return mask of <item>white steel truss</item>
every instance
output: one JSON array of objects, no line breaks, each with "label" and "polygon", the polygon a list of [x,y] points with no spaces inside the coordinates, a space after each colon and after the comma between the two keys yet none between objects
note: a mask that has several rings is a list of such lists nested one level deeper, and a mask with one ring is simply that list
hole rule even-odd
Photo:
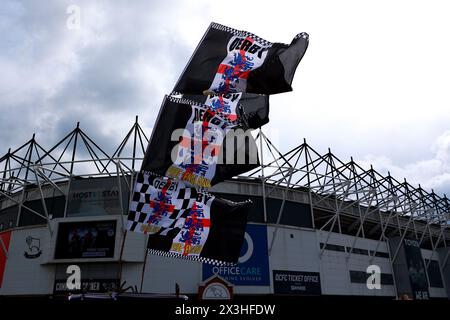
[{"label": "white steel truss", "polygon": [[[287,193],[291,190],[302,190],[308,194],[313,228],[327,232],[328,236],[333,232],[353,235],[355,240],[347,255],[352,254],[358,238],[368,238],[378,240],[379,244],[394,236],[417,239],[422,246],[432,250],[432,256],[437,257],[437,248],[450,246],[450,202],[446,195],[440,196],[433,191],[429,192],[419,186],[415,187],[405,180],[400,182],[389,174],[383,176],[373,168],[364,169],[353,160],[343,161],[329,151],[321,155],[305,142],[285,153],[280,152],[260,129],[256,138],[259,144],[261,166],[243,175],[242,179],[261,182],[264,213],[264,221],[267,222],[266,201],[276,191],[281,191],[283,195],[277,218],[273,243],[284,209]],[[18,205],[18,217],[14,227],[18,226],[21,213],[24,209],[48,221],[52,218],[48,213],[45,200],[50,194],[64,196],[67,204],[68,195],[72,179],[82,177],[117,177],[119,188],[122,188],[122,180],[129,191],[132,187],[134,174],[140,167],[149,140],[140,125],[136,116],[136,121],[115,150],[109,154],[81,129],[79,124],[52,147],[47,149],[37,142],[35,135],[27,142],[15,150],[10,150],[0,158],[0,204],[6,200]],[[39,212],[26,206],[26,193],[36,191],[41,199],[43,211]],[[395,261],[400,247],[393,249],[391,263]],[[441,271],[449,257],[440,263]],[[4,250],[4,245],[0,238],[0,250]],[[128,203],[129,199],[121,199],[121,203]],[[263,157],[264,153],[270,155],[269,159]]]}]

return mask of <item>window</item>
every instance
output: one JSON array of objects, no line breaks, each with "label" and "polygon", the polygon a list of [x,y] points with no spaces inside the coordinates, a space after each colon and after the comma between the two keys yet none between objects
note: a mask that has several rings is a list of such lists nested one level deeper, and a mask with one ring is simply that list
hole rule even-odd
[{"label": "window", "polygon": [[350,251],[355,254],[365,255],[369,255],[369,251],[365,249],[355,248],[353,248],[353,251],[351,247],[347,247],[347,252],[351,252]]},{"label": "window", "polygon": [[385,252],[377,252],[379,251],[375,252],[375,255],[376,257],[389,258],[389,254]]},{"label": "window", "polygon": [[[429,280],[430,287],[441,288],[443,288],[443,284],[440,271],[439,264],[437,260],[431,260],[427,268],[427,272]],[[425,259],[425,264],[427,265],[429,261],[430,260]]]},{"label": "window", "polygon": [[332,244],[328,244],[320,243],[320,247],[322,250],[325,246],[325,250],[335,251],[340,252],[344,252],[346,251],[344,246],[336,245]]}]

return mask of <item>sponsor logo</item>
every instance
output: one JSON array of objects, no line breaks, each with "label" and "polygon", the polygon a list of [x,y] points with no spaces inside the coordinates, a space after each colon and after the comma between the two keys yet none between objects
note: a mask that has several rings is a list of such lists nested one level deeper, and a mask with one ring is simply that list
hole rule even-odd
[{"label": "sponsor logo", "polygon": [[410,246],[416,247],[420,248],[420,246],[417,240],[404,239],[404,241],[405,245]]},{"label": "sponsor logo", "polygon": [[97,191],[81,192],[75,192],[72,194],[72,198],[81,200],[84,199],[90,199],[88,200],[95,199],[113,199],[118,197],[119,195],[119,191],[117,190],[103,190],[105,191],[101,191],[95,192]]},{"label": "sponsor logo", "polygon": [[238,260],[239,263],[244,263],[248,261],[252,256],[254,247],[253,246],[253,241],[251,237],[248,233],[249,232],[245,232],[244,238],[247,244],[247,250],[242,254],[241,255]]},{"label": "sponsor logo", "polygon": [[366,285],[369,290],[377,289],[377,290],[381,289],[381,268],[377,265],[369,265],[367,268],[366,273],[370,276],[367,278]]},{"label": "sponsor logo", "polygon": [[266,286],[270,285],[269,271],[267,249],[266,227],[256,225],[247,225],[247,229],[244,235],[244,241],[241,248],[240,256],[236,265],[232,266],[221,266],[203,265],[203,278],[204,280],[214,275],[218,275],[234,285],[245,286]]}]

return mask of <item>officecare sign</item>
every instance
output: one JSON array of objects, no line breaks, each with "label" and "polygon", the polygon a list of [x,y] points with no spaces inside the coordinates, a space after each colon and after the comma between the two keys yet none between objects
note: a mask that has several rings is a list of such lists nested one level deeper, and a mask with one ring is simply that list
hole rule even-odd
[{"label": "officecare sign", "polygon": [[244,243],[241,250],[241,254],[238,263],[234,266],[216,266],[207,264],[203,264],[203,282],[215,274],[223,278],[234,285],[241,286],[270,286],[267,239],[267,227],[262,225],[256,225],[248,224],[246,230]]}]

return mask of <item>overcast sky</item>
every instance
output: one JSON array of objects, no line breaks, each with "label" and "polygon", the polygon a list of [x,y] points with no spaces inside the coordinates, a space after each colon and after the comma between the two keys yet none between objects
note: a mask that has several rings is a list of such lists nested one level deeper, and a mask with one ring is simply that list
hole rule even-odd
[{"label": "overcast sky", "polygon": [[[450,195],[450,37],[449,5],[444,1],[347,1],[260,1],[170,1],[11,1],[3,0],[0,10],[0,149],[2,154],[26,141],[35,132],[39,141],[49,147],[81,121],[81,127],[108,150],[114,150],[138,114],[145,131],[150,132],[164,94],[170,91],[201,37],[211,21],[252,32],[270,41],[289,43],[295,34],[304,31],[310,34],[310,45],[298,69],[293,83],[294,91],[271,97],[271,121],[264,129],[285,152],[305,139],[319,152],[326,153],[328,146],[339,157],[348,160],[350,156],[367,166],[371,162],[382,174],[390,170],[393,176]],[[80,29],[67,28],[67,7],[76,4],[80,9]]]}]

